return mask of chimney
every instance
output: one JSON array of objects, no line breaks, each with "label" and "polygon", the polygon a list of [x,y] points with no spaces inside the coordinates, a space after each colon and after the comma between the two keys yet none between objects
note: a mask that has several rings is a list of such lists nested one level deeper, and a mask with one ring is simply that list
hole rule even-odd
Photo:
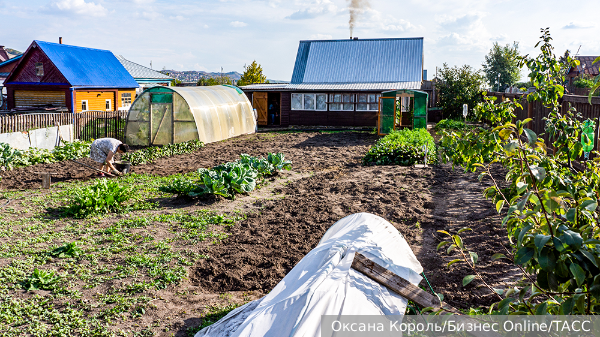
[{"label": "chimney", "polygon": [[62,37],[59,37],[59,44],[62,44]]},{"label": "chimney", "polygon": [[358,37],[354,37],[353,40],[358,40]]}]

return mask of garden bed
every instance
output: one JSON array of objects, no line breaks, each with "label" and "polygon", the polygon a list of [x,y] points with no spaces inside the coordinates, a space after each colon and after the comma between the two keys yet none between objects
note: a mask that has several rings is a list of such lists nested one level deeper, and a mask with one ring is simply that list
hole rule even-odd
[{"label": "garden bed", "polygon": [[[95,219],[63,218],[54,208],[65,204],[69,188],[93,177],[93,173],[68,162],[29,167],[3,173],[3,188],[37,188],[23,191],[0,191],[0,208],[4,203],[2,197],[12,199],[0,218],[0,269],[21,261],[30,261],[16,267],[30,273],[33,265],[67,274],[70,281],[66,291],[55,297],[51,291],[41,290],[30,291],[5,289],[0,292],[17,300],[32,300],[34,294],[50,299],[59,312],[65,312],[66,304],[90,317],[106,311],[99,323],[110,325],[112,331],[123,330],[127,335],[152,336],[188,336],[188,328],[199,326],[202,316],[258,298],[269,292],[320,239],[329,227],[344,216],[359,212],[368,212],[384,217],[402,233],[420,261],[434,289],[444,295],[447,302],[455,307],[464,308],[491,304],[495,299],[476,281],[463,288],[461,279],[469,272],[460,268],[446,269],[445,264],[456,257],[435,250],[439,240],[437,229],[453,231],[470,226],[474,232],[464,233],[465,244],[479,254],[482,275],[495,287],[504,288],[514,280],[509,264],[491,260],[492,254],[503,251],[505,232],[490,225],[498,222],[492,205],[480,197],[483,187],[476,175],[453,171],[447,166],[435,166],[424,169],[395,166],[361,166],[361,158],[378,138],[370,133],[275,133],[251,135],[211,144],[193,153],[159,160],[152,164],[134,167],[133,172],[166,176],[212,166],[237,159],[241,153],[263,157],[268,152],[280,152],[293,162],[292,170],[269,179],[260,189],[232,201],[219,197],[208,199],[185,199],[157,191],[163,180],[140,175],[125,178],[156,208],[123,214],[111,214]],[[167,222],[175,213],[196,214],[207,210],[224,213],[231,217],[240,217],[229,224],[212,224],[202,229],[203,240],[191,241],[189,221]],[[96,262],[41,258],[50,248],[78,240],[85,255]],[[168,269],[154,276],[137,258],[143,254],[157,256],[169,253],[174,257]],[[54,184],[50,190],[39,190],[38,171],[59,172],[54,181],[61,179],[67,184]],[[187,270],[187,276],[178,280],[171,277],[181,266]],[[151,219],[150,223],[135,226],[123,220]],[[119,268],[134,265],[142,272],[135,274]],[[135,300],[135,304],[129,308],[125,305]],[[156,281],[156,286],[142,286]],[[139,289],[130,290],[135,283]]]}]

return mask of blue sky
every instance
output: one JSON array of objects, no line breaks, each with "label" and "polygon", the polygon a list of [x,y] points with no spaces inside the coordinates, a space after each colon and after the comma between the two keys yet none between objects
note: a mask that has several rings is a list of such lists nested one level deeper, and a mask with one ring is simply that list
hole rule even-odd
[{"label": "blue sky", "polygon": [[[158,69],[219,71],[222,66],[225,71],[243,71],[243,66],[255,60],[263,65],[264,73],[271,79],[290,80],[299,41],[309,39],[349,39],[349,0],[222,0],[218,1],[154,0],[0,0],[0,45],[24,51],[34,39],[56,42],[61,35],[65,43],[69,44],[110,50],[132,61]],[[581,44],[580,55],[600,55],[600,24],[597,19],[600,12],[600,2],[591,0],[568,3],[556,1],[470,0],[361,0],[369,4],[359,16],[354,35],[360,38],[425,37],[425,68],[432,74],[445,62],[451,65],[469,64],[479,69],[494,41],[504,44],[519,41],[522,53],[531,53],[540,36],[540,27],[550,27],[557,53],[562,54],[566,48],[575,53]]]}]

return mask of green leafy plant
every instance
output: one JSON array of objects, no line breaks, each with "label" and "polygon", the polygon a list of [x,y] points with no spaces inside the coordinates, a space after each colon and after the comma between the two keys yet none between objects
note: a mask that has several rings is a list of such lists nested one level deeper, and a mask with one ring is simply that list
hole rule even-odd
[{"label": "green leafy plant", "polygon": [[91,214],[106,213],[122,210],[125,202],[132,197],[132,188],[125,185],[121,185],[117,180],[109,180],[104,178],[96,180],[93,184],[82,187],[78,189],[74,190],[69,206],[66,211],[69,214],[79,217],[84,217]]},{"label": "green leafy plant", "polygon": [[41,289],[42,290],[53,290],[56,283],[57,283],[61,280],[61,276],[57,275],[55,271],[48,271],[42,270],[35,268],[32,274],[25,280],[21,284],[23,288],[28,291]]},{"label": "green leafy plant", "polygon": [[202,322],[200,326],[194,327],[189,327],[187,331],[187,336],[192,337],[199,331],[215,323],[225,316],[230,312],[235,309],[241,306],[243,304],[227,304],[229,305],[222,306],[216,305],[208,307],[208,313],[202,316]]},{"label": "green leafy plant", "polygon": [[55,161],[61,161],[73,159],[83,158],[88,156],[90,151],[91,142],[85,141],[76,140],[71,142],[64,141],[62,146],[58,146],[52,151],[52,155]]},{"label": "green leafy plant", "polygon": [[168,144],[161,147],[153,146],[136,151],[123,154],[122,159],[131,163],[132,165],[149,164],[160,158],[183,154],[191,153],[205,146],[201,141],[195,140],[173,144]]},{"label": "green leafy plant", "polygon": [[78,257],[81,253],[81,249],[77,246],[75,242],[71,242],[73,243],[66,243],[50,252],[49,255],[52,256],[60,258],[64,258],[69,257],[74,258]]},{"label": "green leafy plant", "polygon": [[[505,212],[500,226],[505,227],[512,247],[504,254],[497,253],[493,259],[509,259],[522,271],[523,279],[518,285],[503,292],[504,298],[490,308],[490,313],[503,314],[535,314],[539,315],[600,314],[600,222],[597,209],[600,196],[600,160],[584,162],[585,169],[581,171],[572,168],[572,162],[580,157],[583,151],[580,138],[583,123],[574,109],[561,115],[561,106],[565,69],[576,64],[575,60],[558,61],[554,54],[548,29],[543,29],[541,40],[536,46],[542,50],[536,58],[524,57],[520,61],[530,69],[529,77],[537,90],[526,97],[530,101],[540,101],[550,111],[546,119],[546,131],[556,151],[553,155],[546,152],[546,143],[527,127],[531,119],[513,121],[514,110],[519,104],[512,101],[503,102],[504,107],[493,108],[485,103],[479,106],[482,115],[492,126],[468,133],[446,133],[441,141],[452,138],[451,142],[458,145],[452,154],[444,153],[446,158],[470,171],[480,170],[480,178],[489,177],[493,185],[484,191],[484,196],[492,200],[499,214]],[[493,173],[496,163],[505,166],[507,187],[500,187]],[[504,116],[493,116],[497,109],[506,109]],[[488,164],[484,157],[492,158]]]},{"label": "green leafy plant", "polygon": [[7,170],[12,170],[13,166],[18,163],[23,155],[21,151],[12,148],[9,144],[5,143],[0,143],[0,169]]},{"label": "green leafy plant", "polygon": [[417,163],[422,163],[425,157],[425,147],[427,150],[427,163],[435,163],[437,159],[436,152],[436,147],[433,138],[426,129],[405,129],[393,131],[388,135],[379,140],[369,150],[362,160],[363,165],[403,165],[407,166]]},{"label": "green leafy plant", "polygon": [[174,180],[168,184],[161,187],[160,191],[194,197],[198,197],[208,195],[220,195],[227,198],[234,198],[236,194],[243,194],[251,192],[256,188],[260,181],[266,177],[271,176],[282,170],[291,170],[291,161],[285,159],[284,155],[280,153],[269,153],[267,159],[263,158],[252,157],[243,153],[240,159],[234,162],[230,162],[207,169],[202,168],[194,175],[188,175]]}]

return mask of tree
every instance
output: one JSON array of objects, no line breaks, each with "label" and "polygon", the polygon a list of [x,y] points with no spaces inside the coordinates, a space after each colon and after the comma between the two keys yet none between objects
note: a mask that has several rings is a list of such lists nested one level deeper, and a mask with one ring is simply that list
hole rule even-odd
[{"label": "tree", "polygon": [[240,79],[237,83],[238,86],[242,86],[251,84],[260,83],[266,83],[266,77],[263,73],[262,66],[254,60],[250,66],[244,66],[244,72]]},{"label": "tree", "polygon": [[451,67],[444,63],[443,67],[439,71],[436,80],[436,87],[438,90],[438,96],[440,100],[440,104],[444,118],[462,119],[462,109],[463,104],[468,104],[470,110],[478,103],[482,101],[482,90],[485,79],[483,75],[468,65]]},{"label": "tree", "polygon": [[216,78],[212,77],[205,78],[207,77],[202,77],[198,80],[197,85],[198,86],[210,86],[226,84],[230,85],[234,84],[231,78],[227,76],[224,77],[220,77]]},{"label": "tree", "polygon": [[[497,90],[498,87],[496,83],[499,79],[500,84],[499,89],[502,91],[508,87],[516,83],[520,80],[520,68],[518,62],[519,53],[518,48],[518,42],[514,42],[512,46],[509,44],[502,46],[495,42],[488,55],[485,56],[485,63],[483,63],[483,71],[491,88]],[[500,74],[500,78],[498,78],[498,74]]]}]

